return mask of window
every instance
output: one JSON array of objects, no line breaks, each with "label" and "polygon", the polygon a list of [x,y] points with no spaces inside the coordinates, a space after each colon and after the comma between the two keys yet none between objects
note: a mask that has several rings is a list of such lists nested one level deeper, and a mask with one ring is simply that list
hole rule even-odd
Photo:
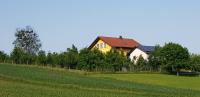
[{"label": "window", "polygon": [[107,44],[105,43],[98,43],[100,44],[96,44],[96,48],[100,49],[105,48],[106,48]]},{"label": "window", "polygon": [[133,60],[136,60],[137,57],[135,56],[133,56]]},{"label": "window", "polygon": [[99,49],[99,44],[97,44],[96,47],[97,48]]},{"label": "window", "polygon": [[104,43],[104,48],[106,48],[106,43]]},{"label": "window", "polygon": [[100,46],[100,48],[103,48],[103,43],[101,43]]}]

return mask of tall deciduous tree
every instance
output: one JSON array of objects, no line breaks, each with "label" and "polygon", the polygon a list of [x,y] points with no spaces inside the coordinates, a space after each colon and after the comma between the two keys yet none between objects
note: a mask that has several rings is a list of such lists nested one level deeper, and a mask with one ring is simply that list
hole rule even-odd
[{"label": "tall deciduous tree", "polygon": [[177,71],[177,75],[180,69],[184,69],[188,67],[188,63],[187,63],[189,59],[189,54],[188,49],[183,47],[179,44],[173,43],[168,43],[161,49],[160,53],[161,59],[162,59],[165,64],[166,62],[167,68],[168,66],[169,71]]},{"label": "tall deciduous tree", "polygon": [[41,42],[40,42],[38,34],[29,26],[25,27],[27,28],[18,28],[16,31],[15,35],[16,39],[13,43],[15,47],[20,48],[26,52],[26,53],[31,54],[36,54],[39,50],[41,46]]}]

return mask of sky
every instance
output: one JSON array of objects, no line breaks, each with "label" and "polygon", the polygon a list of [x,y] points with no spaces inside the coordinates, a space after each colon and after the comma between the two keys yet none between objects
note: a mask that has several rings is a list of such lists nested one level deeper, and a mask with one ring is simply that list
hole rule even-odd
[{"label": "sky", "polygon": [[0,49],[7,53],[11,52],[14,46],[12,42],[16,39],[14,35],[16,31],[16,28],[25,28],[26,26],[30,26],[34,28],[38,35],[42,43],[42,49],[46,51],[56,52],[60,52],[64,51],[68,48],[73,44],[80,49],[89,46],[94,40],[98,36],[106,36],[119,37],[120,35],[126,38],[131,38],[136,40],[142,44],[151,46],[158,44],[163,45],[168,42],[173,42],[178,43],[188,48],[191,53],[196,53],[200,54],[200,9],[200,0],[0,0]]}]

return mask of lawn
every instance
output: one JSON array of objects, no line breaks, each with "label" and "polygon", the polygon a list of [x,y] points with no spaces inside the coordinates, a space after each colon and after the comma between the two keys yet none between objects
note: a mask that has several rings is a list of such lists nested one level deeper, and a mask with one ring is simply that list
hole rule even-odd
[{"label": "lawn", "polygon": [[94,73],[87,74],[81,71],[70,71],[63,69],[53,68],[34,66],[18,65],[4,64],[0,64],[0,97],[199,97],[200,95],[200,88],[199,90],[200,78],[198,77],[177,77],[172,75],[156,74],[92,74]]}]

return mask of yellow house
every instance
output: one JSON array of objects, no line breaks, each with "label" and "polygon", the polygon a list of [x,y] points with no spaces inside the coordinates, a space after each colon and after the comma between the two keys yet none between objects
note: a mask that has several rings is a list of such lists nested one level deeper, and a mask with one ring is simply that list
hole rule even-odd
[{"label": "yellow house", "polygon": [[105,53],[109,52],[112,49],[116,49],[114,50],[120,51],[124,53],[124,55],[126,55],[133,49],[139,46],[140,44],[136,41],[132,39],[124,38],[122,36],[118,37],[120,38],[112,37],[98,36],[89,47],[90,50],[91,48],[91,50],[95,48],[96,48],[102,52]]}]

